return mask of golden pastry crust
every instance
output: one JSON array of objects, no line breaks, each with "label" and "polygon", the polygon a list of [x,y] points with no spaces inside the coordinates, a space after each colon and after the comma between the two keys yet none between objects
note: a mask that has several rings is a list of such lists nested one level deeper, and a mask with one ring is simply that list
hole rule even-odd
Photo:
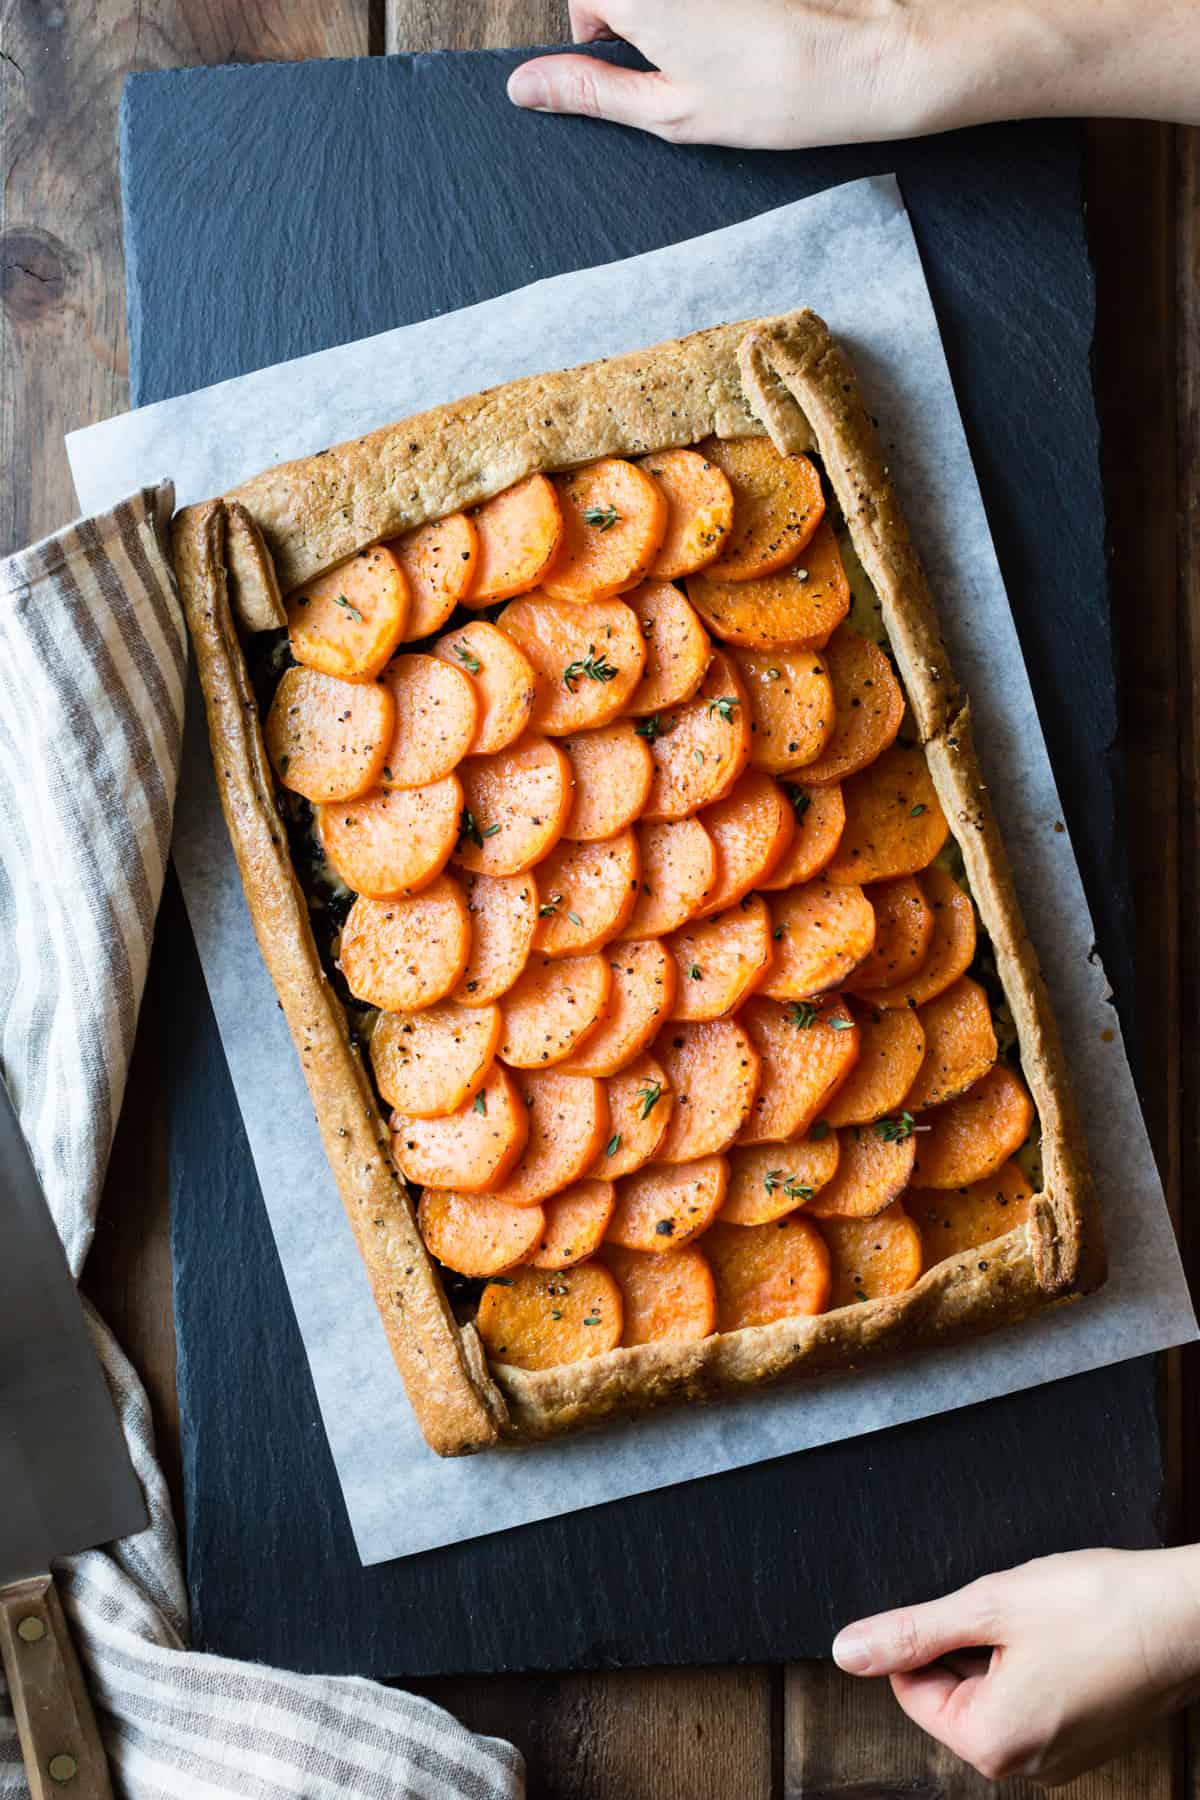
[{"label": "golden pastry crust", "polygon": [[[521,381],[422,414],[310,458],[262,473],[222,500],[187,509],[177,520],[176,564],[202,676],[219,787],[256,931],[301,1057],[322,1134],[408,1392],[426,1437],[442,1455],[470,1451],[501,1439],[525,1443],[667,1401],[698,1398],[795,1374],[849,1369],[870,1358],[991,1330],[1104,1280],[1104,1250],[1081,1129],[1073,1106],[1059,1036],[976,759],[967,704],[953,680],[930,597],[850,365],[819,318],[801,310],[775,319],[729,324],[635,354]],[[371,1088],[321,966],[280,823],[242,653],[231,622],[223,557],[226,504],[236,504],[261,531],[285,591],[368,544],[487,498],[532,472],[572,466],[605,454],[630,455],[767,429],[781,451],[816,450],[824,465],[859,557],[875,588],[940,800],[950,820],[1017,1029],[1021,1065],[1040,1114],[1044,1180],[1028,1221],[991,1245],[934,1265],[910,1291],[810,1318],[788,1320],[683,1344],[655,1343],[536,1373],[487,1364],[473,1326],[456,1326],[393,1164]]]}]

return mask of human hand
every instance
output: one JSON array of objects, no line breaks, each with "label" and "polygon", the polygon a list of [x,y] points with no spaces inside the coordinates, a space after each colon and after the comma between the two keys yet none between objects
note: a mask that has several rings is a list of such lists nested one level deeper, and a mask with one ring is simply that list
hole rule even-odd
[{"label": "human hand", "polygon": [[1098,1550],[1051,1556],[982,1579],[936,1601],[858,1621],[840,1631],[832,1650],[839,1667],[855,1675],[888,1677],[897,1701],[912,1720],[990,1780],[1023,1774],[1056,1786],[1108,1759],[1154,1720],[1200,1695],[1200,1545],[1182,1549],[1142,1552]]},{"label": "human hand", "polygon": [[914,136],[987,120],[1040,115],[1123,113],[1132,116],[1200,119],[1200,86],[1193,78],[1200,55],[1200,9],[1187,0],[977,0],[759,0],[570,0],[571,30],[577,43],[617,36],[635,45],[655,67],[650,73],[618,69],[593,58],[558,53],[525,62],[510,77],[508,94],[517,105],[546,111],[589,114],[646,130],[673,141],[779,148]]}]

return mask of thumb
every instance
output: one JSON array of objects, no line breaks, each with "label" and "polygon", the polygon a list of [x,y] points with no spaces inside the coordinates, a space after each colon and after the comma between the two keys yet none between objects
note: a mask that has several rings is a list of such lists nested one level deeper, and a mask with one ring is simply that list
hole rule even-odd
[{"label": "thumb", "polygon": [[961,1590],[926,1604],[885,1613],[848,1625],[834,1638],[832,1657],[843,1670],[858,1675],[880,1676],[921,1668],[952,1651],[994,1643],[997,1626],[994,1607],[986,1607],[975,1583]]},{"label": "thumb", "polygon": [[514,70],[506,86],[509,99],[518,106],[537,111],[590,116],[647,130],[663,136],[669,135],[672,113],[677,109],[675,92],[667,78],[657,71],[637,71],[614,66],[596,58],[575,54],[557,54],[533,59]]}]

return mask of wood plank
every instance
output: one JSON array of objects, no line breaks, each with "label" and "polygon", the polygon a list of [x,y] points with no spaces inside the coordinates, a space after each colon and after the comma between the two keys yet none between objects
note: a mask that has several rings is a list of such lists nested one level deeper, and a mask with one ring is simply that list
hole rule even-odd
[{"label": "wood plank", "polygon": [[499,48],[570,41],[566,0],[477,0],[466,6],[459,0],[384,0],[385,38],[387,53]]}]

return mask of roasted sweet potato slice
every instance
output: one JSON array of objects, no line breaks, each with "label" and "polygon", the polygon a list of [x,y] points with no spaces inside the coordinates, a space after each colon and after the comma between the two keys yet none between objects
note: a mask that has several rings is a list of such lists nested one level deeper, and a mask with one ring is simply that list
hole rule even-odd
[{"label": "roasted sweet potato slice", "polygon": [[861,887],[834,886],[822,878],[771,897],[774,961],[761,991],[777,1000],[804,999],[842,984],[874,946],[875,914]]},{"label": "roasted sweet potato slice", "polygon": [[720,1020],[709,1023],[671,1023],[660,1034],[653,1052],[664,1069],[674,1095],[674,1108],[670,1125],[657,1155],[662,1163],[684,1163],[722,1151],[733,1143],[750,1113],[759,1078],[760,1059],[747,1033],[734,1020]]},{"label": "roasted sweet potato slice", "polygon": [[513,1067],[534,1069],[564,1061],[606,1014],[612,983],[612,972],[607,958],[601,955],[554,959],[535,953],[516,982],[502,998],[503,1030],[498,1054]]},{"label": "roasted sweet potato slice", "polygon": [[559,554],[541,581],[546,594],[570,603],[610,599],[638,585],[648,574],[667,530],[668,502],[656,482],[635,464],[616,458],[604,458],[553,478],[565,528]]},{"label": "roasted sweet potato slice", "polygon": [[391,693],[395,703],[396,723],[380,779],[383,786],[406,789],[427,786],[451,773],[469,749],[475,734],[478,709],[475,693],[466,675],[435,657],[411,652],[392,659],[379,680]]},{"label": "roasted sweet potato slice", "polygon": [[603,1084],[587,1078],[567,1076],[552,1069],[516,1072],[513,1079],[528,1113],[528,1135],[522,1155],[502,1184],[493,1189],[497,1196],[512,1205],[525,1206],[545,1201],[581,1178],[587,1172],[608,1134],[608,1106]]},{"label": "roasted sweet potato slice", "polygon": [[408,583],[398,561],[384,545],[374,545],[314,579],[285,600],[291,648],[297,662],[347,681],[369,681],[380,673],[404,635],[409,605]]},{"label": "roasted sweet potato slice", "polygon": [[610,1113],[610,1135],[590,1172],[595,1176],[615,1180],[640,1168],[654,1159],[666,1133],[673,1109],[673,1097],[663,1069],[652,1057],[644,1054],[605,1083]]},{"label": "roasted sweet potato slice", "polygon": [[638,894],[634,909],[622,935],[627,939],[661,937],[675,930],[700,911],[715,882],[717,870],[716,848],[709,834],[697,818],[669,822],[642,824],[638,832],[641,870]]},{"label": "roasted sweet potato slice", "polygon": [[795,828],[791,844],[768,878],[760,884],[764,890],[775,891],[797,886],[812,880],[824,870],[835,853],[844,827],[845,815],[840,786],[809,788],[783,779],[779,784],[793,809]]},{"label": "roasted sweet potato slice", "polygon": [[927,868],[943,847],[950,832],[921,748],[894,745],[869,766],[843,783],[846,821],[837,851],[825,870],[825,880],[836,883],[867,884],[911,874]]},{"label": "roasted sweet potato slice", "polygon": [[749,699],[751,722],[751,764],[772,774],[796,770],[813,761],[822,751],[832,731],[835,717],[831,682],[820,654],[811,650],[756,651],[737,649],[731,651]]},{"label": "roasted sweet potato slice", "polygon": [[625,710],[636,716],[653,715],[693,697],[702,682],[711,653],[710,639],[695,611],[681,591],[668,581],[648,580],[624,597],[637,619],[645,643],[646,659],[641,680]]},{"label": "roasted sweet potato slice", "polygon": [[350,684],[312,669],[293,667],[285,671],[277,686],[264,728],[265,747],[280,783],[315,803],[354,799],[372,789],[381,777],[395,725],[395,706],[390,692],[376,684]]},{"label": "roasted sweet potato slice", "polygon": [[715,463],[698,451],[680,448],[656,452],[639,460],[638,466],[654,479],[667,501],[667,528],[649,573],[663,582],[673,581],[709,565],[721,553],[733,525],[734,497],[728,480]]},{"label": "roasted sweet potato slice", "polygon": [[598,1260],[589,1260],[564,1271],[544,1271],[529,1267],[518,1269],[501,1282],[491,1281],[483,1292],[475,1322],[489,1357],[495,1362],[529,1370],[545,1369],[602,1354],[620,1344],[623,1323],[620,1292],[614,1277]]},{"label": "roasted sweet potato slice", "polygon": [[823,1219],[819,1228],[830,1250],[832,1277],[830,1310],[903,1292],[912,1287],[922,1274],[923,1260],[921,1233],[899,1200],[874,1218]]},{"label": "roasted sweet potato slice", "polygon": [[730,1182],[720,1216],[723,1223],[747,1226],[771,1223],[807,1203],[835,1174],[839,1157],[839,1141],[836,1133],[830,1132],[819,1140],[801,1137],[789,1142],[737,1147],[729,1153]]},{"label": "roasted sweet potato slice", "polygon": [[911,1103],[907,1097],[922,1067],[926,1052],[926,1037],[919,1017],[908,1009],[876,1010],[859,1005],[853,1008],[860,1034],[858,1059],[851,1073],[821,1114],[834,1127],[869,1124]]},{"label": "roasted sweet potato slice", "polygon": [[727,643],[749,649],[773,652],[823,644],[845,617],[851,604],[850,590],[836,541],[827,521],[823,521],[799,558],[785,568],[750,579],[721,579],[718,565],[688,579],[688,598],[714,634]]},{"label": "roasted sweet potato slice", "polygon": [[[922,1005],[950,987],[970,966],[976,949],[976,916],[971,898],[946,871],[934,865],[920,873],[919,886],[932,915],[932,932],[925,955],[914,972],[887,987],[856,989],[864,1003],[880,1008]],[[870,898],[892,883],[868,889]]]},{"label": "roasted sweet potato slice", "polygon": [[717,880],[702,908],[702,917],[726,911],[768,878],[788,851],[795,829],[794,812],[782,790],[771,777],[756,769],[747,769],[724,798],[703,810],[701,820],[717,848]]},{"label": "roasted sweet potato slice", "polygon": [[378,1017],[370,1042],[371,1061],[379,1093],[389,1105],[405,1113],[425,1117],[443,1116],[456,1110],[480,1088],[493,1061],[501,1030],[500,1010],[495,1006],[464,1008],[448,1000],[417,1012],[385,1013]]},{"label": "roasted sweet potato slice", "polygon": [[767,436],[732,440],[710,437],[698,449],[725,473],[734,495],[733,525],[719,558],[709,566],[709,574],[717,581],[747,581],[791,564],[808,545],[824,515],[825,507],[819,474],[808,456],[781,454]]},{"label": "roasted sweet potato slice", "polygon": [[750,999],[738,1015],[761,1060],[759,1088],[749,1116],[738,1138],[744,1144],[781,1143],[803,1135],[825,1110],[847,1080],[851,1080],[860,1054],[860,1031],[841,998],[834,996],[819,1007],[805,1001],[783,1004],[761,997]]},{"label": "roasted sweet potato slice", "polygon": [[551,480],[539,473],[531,476],[482,503],[470,516],[477,534],[476,566],[469,588],[461,598],[464,605],[475,609],[526,592],[536,586],[559,552],[564,524]]},{"label": "roasted sweet potato slice", "polygon": [[472,685],[477,703],[477,719],[469,751],[473,755],[494,754],[515,742],[529,727],[537,692],[533,667],[518,645],[488,621],[473,620],[447,633],[433,645],[434,655],[466,675]]},{"label": "roasted sweet potato slice", "polygon": [[545,1226],[536,1248],[529,1260],[531,1266],[540,1269],[563,1269],[580,1262],[598,1251],[615,1205],[615,1188],[610,1180],[586,1179],[576,1182],[544,1203]]},{"label": "roasted sweet potato slice", "polygon": [[759,983],[772,963],[771,917],[761,897],[754,895],[714,918],[697,921],[663,940],[672,961],[676,978],[669,1018],[694,1021],[717,1019],[732,1012]]},{"label": "roasted sweet potato slice", "polygon": [[436,782],[412,789],[376,789],[356,800],[326,804],[316,810],[316,829],[323,852],[345,884],[358,894],[381,900],[418,891],[439,876],[454,849],[458,835],[463,795],[457,775],[451,774]]},{"label": "roasted sweet potato slice", "polygon": [[926,1037],[926,1056],[903,1103],[912,1114],[957,1098],[985,1074],[997,1059],[997,1042],[988,999],[981,986],[965,975],[937,997],[920,1008],[917,1014]]},{"label": "roasted sweet potato slice", "polygon": [[535,949],[551,957],[580,955],[601,947],[620,933],[631,915],[638,890],[640,867],[636,833],[629,827],[615,837],[598,842],[560,842],[538,866],[537,875],[541,897]]},{"label": "roasted sweet potato slice", "polygon": [[572,803],[563,836],[570,841],[593,842],[613,837],[640,818],[652,781],[653,765],[649,748],[629,720],[619,720],[598,728],[562,738],[559,742],[570,763],[573,781]]},{"label": "roasted sweet potato slice", "polygon": [[919,1228],[924,1249],[925,1263],[927,1267],[963,1251],[980,1248],[1028,1222],[1033,1190],[1028,1179],[1016,1162],[1008,1161],[991,1175],[956,1191],[912,1188],[905,1197],[905,1205]]},{"label": "roasted sweet potato slice", "polygon": [[427,1250],[448,1268],[468,1277],[485,1278],[497,1275],[525,1261],[536,1248],[545,1231],[545,1221],[540,1207],[514,1207],[489,1195],[427,1187],[423,1192],[418,1207],[418,1225]]},{"label": "roasted sweet potato slice", "polygon": [[917,877],[906,876],[873,884],[866,894],[876,914],[875,947],[848,979],[847,986],[854,992],[867,992],[878,987],[890,987],[913,978],[921,968],[929,949],[934,927],[934,915]]},{"label": "roasted sweet potato slice", "polygon": [[881,1120],[869,1125],[847,1127],[839,1133],[840,1147],[839,1164],[835,1176],[809,1203],[806,1210],[814,1217],[871,1218],[882,1212],[905,1190],[911,1177],[916,1153],[916,1139],[901,1121]]},{"label": "roasted sweet potato slice", "polygon": [[528,873],[511,876],[465,875],[461,881],[470,918],[471,936],[470,955],[454,997],[463,1006],[482,1007],[499,998],[515,984],[530,954],[537,922],[539,899],[533,875]]},{"label": "roasted sweet potato slice", "polygon": [[624,1322],[621,1343],[626,1347],[660,1341],[698,1341],[714,1331],[716,1312],[715,1289],[710,1267],[701,1250],[693,1245],[655,1255],[607,1244],[600,1257],[616,1279],[622,1295]]},{"label": "roasted sweet potato slice", "polygon": [[442,627],[469,588],[475,573],[477,554],[477,534],[473,521],[460,511],[436,521],[429,521],[387,544],[407,576],[410,601],[404,636],[408,642],[423,639]]},{"label": "roasted sweet potato slice", "polygon": [[528,1113],[509,1072],[495,1063],[481,1089],[454,1113],[440,1118],[419,1119],[395,1112],[392,1117],[392,1152],[398,1168],[409,1182],[427,1187],[477,1193],[499,1186],[521,1155],[528,1135]]},{"label": "roasted sweet potato slice", "polygon": [[886,655],[879,647],[845,624],[835,631],[824,650],[823,661],[832,685],[835,710],[834,728],[821,754],[805,766],[804,779],[807,785],[820,786],[842,781],[866,767],[894,742],[903,719],[905,705],[903,693]]},{"label": "roasted sweet potato slice", "polygon": [[633,1061],[649,1046],[665,1019],[670,1017],[676,984],[676,968],[662,943],[647,939],[610,946],[607,957],[613,977],[606,1016],[585,1039],[580,1049],[562,1065],[565,1072],[611,1078]]},{"label": "roasted sweet potato slice", "polygon": [[560,839],[571,805],[570,765],[557,745],[535,735],[528,735],[506,749],[487,757],[467,757],[456,771],[462,786],[462,806],[455,860],[471,872],[499,875],[521,873],[540,861]]},{"label": "roasted sweet potato slice", "polygon": [[360,896],[350,908],[340,937],[339,965],[353,996],[386,1012],[417,1011],[446,997],[457,986],[466,965],[470,944],[470,924],[463,893],[449,877],[441,876],[418,894],[382,901]]},{"label": "roasted sweet potato slice", "polygon": [[772,1223],[752,1227],[717,1223],[706,1236],[704,1249],[713,1271],[717,1295],[717,1330],[724,1333],[792,1317],[817,1315],[827,1308],[830,1289],[830,1261],[828,1248],[816,1227],[798,1212]]},{"label": "roasted sweet potato slice", "polygon": [[655,767],[651,788],[643,816],[650,822],[682,819],[725,796],[741,774],[749,758],[750,738],[748,707],[740,679],[729,657],[718,651],[712,657],[702,683],[694,698],[660,715],[651,715],[639,728],[650,744]]},{"label": "roasted sweet potato slice", "polygon": [[708,1228],[720,1209],[728,1184],[728,1165],[723,1157],[711,1154],[674,1167],[657,1161],[617,1183],[617,1203],[606,1234],[609,1242],[628,1250],[661,1255],[678,1249]]},{"label": "roasted sweet potato slice", "polygon": [[534,669],[537,692],[532,719],[532,729],[554,738],[601,726],[621,716],[641,677],[645,661],[645,642],[634,614],[624,601],[616,599],[577,604],[539,592],[510,603],[498,617],[497,626],[518,646]]},{"label": "roasted sweet potato slice", "polygon": [[913,1184],[919,1188],[966,1188],[991,1176],[1023,1145],[1035,1117],[1032,1103],[1022,1080],[1004,1064],[997,1064],[960,1097],[922,1115],[922,1123],[932,1127],[921,1135]]}]

